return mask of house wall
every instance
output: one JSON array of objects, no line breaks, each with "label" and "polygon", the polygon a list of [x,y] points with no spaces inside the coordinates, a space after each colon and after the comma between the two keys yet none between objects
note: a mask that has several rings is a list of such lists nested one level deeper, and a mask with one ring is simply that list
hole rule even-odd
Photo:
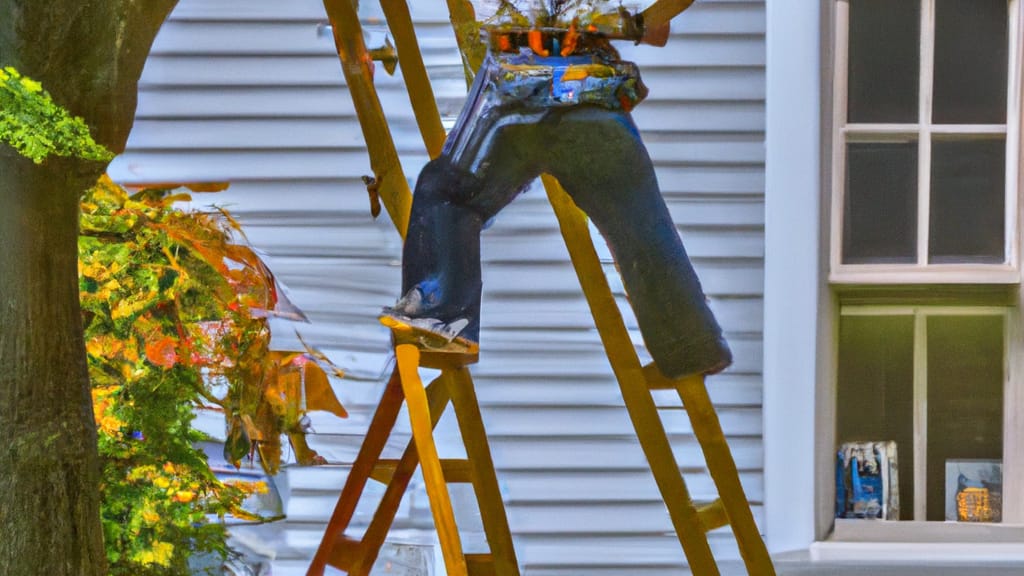
[{"label": "house wall", "polygon": [[[276,547],[275,574],[303,574],[326,523],[390,368],[387,331],[374,320],[378,309],[398,297],[400,242],[385,214],[373,221],[360,176],[370,173],[365,147],[320,5],[316,0],[182,0],[156,41],[141,82],[137,121],[126,152],[110,168],[115,178],[126,182],[231,181],[229,191],[196,200],[227,205],[313,323],[297,326],[306,341],[329,353],[351,376],[335,385],[352,416],[345,421],[314,414],[312,443],[333,465],[316,468],[289,468],[277,482],[288,494],[288,518]],[[677,574],[685,560],[632,429],[543,191],[535,188],[507,208],[483,237],[485,289],[481,361],[473,370],[521,564],[530,575]],[[663,193],[736,356],[735,366],[708,382],[756,516],[763,526],[762,358],[764,259],[765,6],[763,1],[701,0],[676,22],[667,48],[620,46],[623,57],[639,62],[652,95],[633,114],[653,157]],[[425,59],[444,118],[454,120],[466,89],[443,3],[415,0],[412,7]],[[378,65],[376,82],[409,179],[413,179],[426,159],[399,75],[388,77]],[[663,417],[693,496],[706,501],[716,495],[687,420],[673,395],[658,393]],[[400,510],[399,526],[429,534],[430,513],[420,489]],[[727,528],[710,534],[713,548],[722,560],[739,558]],[[443,453],[458,456],[454,419],[445,417],[439,431]],[[276,345],[297,346],[289,323],[274,323]],[[465,515],[459,519],[473,550],[478,520]],[[464,512],[472,509],[463,493],[455,496]],[[613,286],[620,286],[609,263]]]}]

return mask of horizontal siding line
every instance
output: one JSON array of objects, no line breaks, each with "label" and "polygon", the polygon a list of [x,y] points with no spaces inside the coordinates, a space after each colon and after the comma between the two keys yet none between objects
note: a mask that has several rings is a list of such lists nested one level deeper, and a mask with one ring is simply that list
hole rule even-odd
[{"label": "horizontal siding line", "polygon": [[763,300],[763,295],[757,294],[736,294],[734,295],[723,295],[715,297],[716,300],[756,300],[760,301]]},{"label": "horizontal siding line", "polygon": [[[246,24],[250,25],[297,24],[308,24],[313,25],[329,22],[325,11],[322,17],[318,14],[297,14],[291,15],[287,13],[260,16],[242,13],[237,16],[203,15],[193,13],[186,15],[171,15],[167,22],[187,24]],[[712,15],[720,19],[742,10],[749,10],[763,16],[764,2],[753,2],[717,3],[705,1],[689,10],[694,11],[701,9],[707,14],[701,14],[706,18]],[[417,28],[437,28],[447,32],[452,24],[444,16],[432,17],[421,17],[413,14],[414,24]],[[703,32],[678,31],[678,27],[688,24],[685,14],[671,22],[677,27],[671,38],[690,35],[701,34]],[[362,26],[376,26],[376,22],[364,21]],[[727,32],[709,32],[720,34],[727,34]]]},{"label": "horizontal siding line", "polygon": [[689,130],[673,129],[661,130],[654,128],[640,131],[646,144],[657,143],[671,143],[676,141],[687,142],[723,142],[734,143],[738,142],[757,143],[764,143],[765,134],[764,130],[734,131],[719,131],[711,130],[695,132]]},{"label": "horizontal siding line", "polygon": [[[546,467],[504,467],[496,462],[495,468],[500,479],[503,472],[514,473],[518,475],[540,475],[570,473],[593,475],[600,475],[593,467],[552,466]],[[635,473],[650,472],[649,466],[643,465],[616,465],[607,469],[614,473],[626,473],[631,472]],[[703,466],[679,465],[679,473],[688,475],[705,474],[709,471]],[[763,467],[757,466],[755,467],[739,467],[738,472],[746,474],[759,474],[763,472]],[[346,468],[351,467],[352,462],[339,463],[330,461],[326,466]],[[497,437],[488,433],[488,439]],[[641,447],[637,441],[636,447],[639,451]],[[608,500],[597,500],[594,502],[608,502]],[[309,491],[314,494],[319,491]],[[636,436],[629,436],[635,440]],[[331,493],[338,494],[337,490]]]},{"label": "horizontal siding line", "polygon": [[[347,86],[342,79],[325,78],[321,81],[313,79],[277,81],[272,78],[259,82],[226,79],[218,82],[204,82],[181,80],[159,80],[143,77],[138,86],[140,94],[158,91],[166,92],[181,91],[202,91],[218,93],[227,93],[238,90],[251,90],[258,89],[264,91],[280,90],[300,93],[304,90],[315,89],[340,89],[342,94],[348,97]],[[453,82],[446,78],[432,80],[435,97],[442,100],[461,100],[466,95],[462,92],[450,93],[444,90],[443,84]],[[665,89],[655,85],[642,102],[674,102],[680,98],[679,93],[671,94]],[[758,97],[742,100],[728,91],[722,91],[721,101],[725,103],[740,102],[764,103],[764,96],[760,90],[754,90]],[[733,72],[748,72],[742,67],[730,67],[693,67],[689,72],[710,71]],[[404,91],[404,87],[400,85],[377,86],[379,93]],[[662,72],[666,74],[686,74],[688,71],[679,66],[665,67]],[[710,102],[719,102],[716,95]],[[704,88],[715,89],[715,85]]]},{"label": "horizontal siding line", "polygon": [[[323,38],[323,47],[298,48],[284,51],[273,51],[265,46],[254,48],[234,48],[230,45],[196,48],[163,48],[158,41],[150,53],[150,57],[173,57],[177,58],[190,57],[200,58],[205,57],[257,58],[337,56],[333,49],[333,42],[327,38]],[[714,31],[702,32],[694,31],[672,35],[666,48],[666,54],[670,53],[673,41],[682,42],[686,41],[695,42],[707,41],[734,42],[758,42],[764,44],[765,33],[737,33],[733,34]],[[428,45],[422,51],[425,56],[456,58],[455,42],[453,37],[451,49],[446,47],[434,48]],[[652,66],[644,64],[641,68],[670,66],[670,64],[661,64]],[[629,61],[639,60],[626,55],[623,59]],[[317,24],[311,23],[311,27]]]},{"label": "horizontal siding line", "polygon": [[[185,152],[199,155],[210,152],[243,154],[248,153],[262,153],[270,150],[278,152],[283,156],[313,152],[321,152],[360,153],[365,151],[365,145],[358,144],[344,145],[334,144],[285,146],[268,139],[264,144],[245,146],[230,145],[220,146],[188,146],[184,144],[177,146],[170,146],[135,144],[131,146],[131,152],[143,152],[152,154]],[[727,159],[717,160],[675,160],[652,157],[655,166],[675,167],[744,168],[764,168],[764,160],[739,160],[731,162]],[[396,143],[396,148],[400,156],[403,154],[424,155],[425,151],[421,144],[413,141]],[[659,142],[659,146],[671,146],[671,142]],[[684,144],[700,144],[700,141],[691,141]],[[721,142],[706,142],[706,144],[721,144]],[[682,141],[677,145],[684,145]]]},{"label": "horizontal siding line", "polygon": [[683,232],[690,231],[700,231],[707,232],[720,231],[726,234],[736,233],[764,232],[764,224],[737,224],[733,225],[727,224],[717,224],[713,223],[705,224],[694,223],[682,224],[676,224],[677,229]]},{"label": "horizontal siding line", "polygon": [[753,161],[743,161],[729,162],[725,160],[719,161],[697,160],[661,160],[654,157],[653,161],[655,167],[678,168],[734,168],[763,169],[765,165],[764,161],[759,162]]},{"label": "horizontal siding line", "polygon": [[[298,120],[331,122],[355,119],[355,114],[337,114],[310,116],[298,114],[276,114],[272,113],[260,114],[249,113],[236,115],[223,113],[211,114],[171,114],[143,111],[136,114],[136,120],[159,121],[203,121],[207,122],[226,121],[264,121],[269,119],[282,120]],[[674,128],[667,128],[663,130],[653,127],[640,129],[642,134],[688,133],[696,135],[707,134],[714,135],[764,133],[759,130],[751,130],[751,128],[758,128],[764,123],[759,121],[757,126],[739,126],[733,131],[717,128],[705,130],[697,127],[684,129]],[[727,102],[703,100],[690,102],[675,100],[687,104],[702,106],[715,105],[726,107],[732,103]],[[742,102],[743,105],[751,105],[751,102]],[[393,125],[397,122],[393,119],[389,122]]]},{"label": "horizontal siding line", "polygon": [[[354,212],[350,210],[326,208],[315,212],[309,212],[302,209],[283,211],[285,207],[256,210],[231,210],[232,215],[243,214],[247,215],[243,224],[243,228],[274,228],[300,225],[304,227],[333,227],[341,224],[356,225],[369,225],[369,221],[364,221],[361,217],[357,220],[356,214],[362,215],[363,211]],[[676,223],[677,229],[684,231],[693,231],[712,232],[718,230],[728,233],[737,232],[741,233],[760,232],[765,228],[763,223],[738,224],[716,223],[703,224],[699,223]],[[508,234],[499,234],[497,229],[487,232],[492,238],[501,237],[517,238],[530,232],[539,233],[555,232],[555,227],[532,228],[512,227]],[[193,200],[194,203],[206,200],[204,197]],[[219,205],[224,203],[213,202]]]},{"label": "horizontal siding line", "polygon": [[[237,178],[229,180],[229,184],[267,184],[284,186],[293,182],[312,183],[337,183],[339,189],[331,193],[346,194],[354,193],[352,189],[343,189],[343,187],[356,186],[360,187],[360,198],[364,197],[365,189],[360,179],[362,174],[347,175],[303,176],[294,178],[286,176],[270,176],[255,178]],[[764,189],[739,192],[724,191],[720,192],[692,191],[677,191],[662,189],[662,195],[667,203],[686,201],[697,202],[764,202]],[[237,210],[232,210],[232,214],[269,213],[271,209],[249,210],[241,208]],[[119,177],[117,181],[130,185],[134,182],[145,182],[139,177],[129,178]],[[194,193],[194,202],[206,200],[214,196],[200,193]],[[287,206],[272,208],[272,210],[288,211]],[[315,255],[319,258],[323,255]]]},{"label": "horizontal siding line", "polygon": [[[521,500],[514,497],[504,497],[503,501],[507,507],[516,507],[521,509],[532,508],[544,508],[550,506],[566,506],[597,507],[614,504],[635,505],[649,505],[663,502],[663,500],[657,497],[642,498],[638,497],[621,497],[614,500],[602,499],[582,499]],[[337,497],[341,489],[314,489],[292,488],[290,492],[290,499],[303,498],[321,498],[327,496]],[[761,500],[751,498],[747,500],[754,506],[760,506],[764,504]],[[712,502],[708,500],[693,500],[698,506]],[[577,532],[558,531],[559,534],[577,534]],[[540,531],[531,531],[530,534],[537,535],[545,533]],[[642,534],[643,532],[628,531],[632,534]],[[542,473],[551,473],[549,469]]]},{"label": "horizontal siding line", "polygon": [[[667,533],[663,530],[645,529],[641,530],[611,529],[603,531],[589,530],[585,531],[533,530],[525,530],[519,529],[514,531],[514,538],[525,536],[532,536],[540,538],[553,538],[582,539],[615,536],[643,538],[670,535],[675,536],[671,533]],[[645,564],[638,562],[624,565],[624,574],[635,574],[634,570],[639,566],[658,566],[662,564]],[[548,565],[544,564],[535,564],[521,560],[521,565],[532,568],[539,568],[548,566],[562,568],[567,565],[561,564]],[[615,563],[602,562],[598,565],[602,568],[614,567]],[[681,562],[685,561],[684,553],[681,547],[679,553]],[[731,539],[732,535],[729,530],[723,536]],[[515,521],[510,523],[515,528]],[[623,549],[624,554],[629,553]]]},{"label": "horizontal siding line", "polygon": [[[658,73],[663,75],[708,72],[748,72],[762,77],[766,69],[764,65],[744,63],[714,63],[694,64],[662,62],[641,65],[641,78],[649,74]],[[284,54],[280,55],[263,55],[213,56],[205,54],[167,55],[167,57],[182,60],[192,60],[205,62],[210,66],[210,61],[238,59],[279,60],[297,60],[336,61],[338,57],[322,54],[309,56]],[[283,82],[275,85],[275,77],[264,77],[261,84],[253,85],[261,88],[323,86],[346,86],[340,69],[341,65],[338,60],[338,76],[327,81],[317,82],[313,79],[306,79],[300,84],[295,81]],[[428,74],[435,85],[448,82],[457,85],[459,76],[447,73],[461,69],[454,64],[428,66]],[[218,87],[231,88],[241,84],[230,84],[198,83],[193,84],[179,83],[170,84],[148,80],[144,74],[140,81],[140,89],[152,85],[185,86],[194,86],[213,90]],[[377,86],[378,90],[398,89],[402,84],[397,74],[387,85]],[[384,72],[380,72],[382,77],[391,78]],[[743,77],[746,82],[755,79]]]},{"label": "horizontal siding line", "polygon": [[[517,433],[496,433],[488,431],[487,436],[494,444],[504,441],[527,441],[537,445],[563,441],[634,441],[637,437],[635,433],[607,434],[603,433],[555,434],[548,432],[535,434]],[[665,432],[670,443],[686,440],[695,442],[695,436],[691,433],[681,433]],[[762,434],[731,433],[726,436],[731,440],[760,440],[764,438]],[[353,438],[353,433],[327,433],[321,432],[314,435],[322,441],[334,438]],[[593,471],[593,468],[565,468],[552,466],[544,469],[571,472]],[[688,473],[696,473],[706,469],[706,466],[693,466],[681,465],[680,468]],[[741,465],[740,470],[753,471],[761,470],[763,466],[757,466],[746,468]],[[608,469],[619,471],[632,468],[616,466],[612,466]],[[523,471],[518,467],[510,468],[519,471]],[[486,424],[487,415],[483,417]],[[502,468],[500,462],[497,467]]]},{"label": "horizontal siding line", "polygon": [[[317,79],[309,78],[299,80],[277,81],[273,78],[265,78],[263,82],[250,84],[238,81],[225,80],[219,83],[155,80],[143,76],[139,84],[140,92],[144,93],[153,90],[155,86],[164,91],[185,90],[225,92],[241,88],[251,89],[256,88],[268,91],[272,90],[333,89],[343,89],[347,87],[342,77]],[[671,66],[645,66],[643,70],[656,70],[665,75],[684,75],[689,73],[716,72],[735,73],[739,76],[754,73],[763,73],[765,68],[740,65],[728,66],[709,65],[697,66],[669,65]],[[464,96],[465,92],[444,84],[465,87],[458,80],[433,74],[431,78],[436,98],[455,98]],[[666,95],[656,88],[648,94],[644,101],[675,99],[677,95]],[[378,92],[397,91],[405,89],[400,82],[378,86]],[[346,95],[348,90],[342,90]]]},{"label": "horizontal siding line", "polygon": [[[284,4],[267,0],[251,2],[245,5],[247,12],[240,14],[236,3],[229,0],[208,0],[204,2],[180,4],[171,19],[215,19],[215,21],[231,21],[237,17],[263,20],[284,20],[294,18],[307,18],[319,17],[323,8],[321,3],[313,1],[307,2],[303,1]],[[748,9],[764,12],[764,0],[703,0],[686,13],[691,14],[713,11],[732,11],[742,9]],[[417,1],[412,4],[413,13],[416,20],[432,20],[441,21],[447,18],[447,10],[442,3],[425,5]]]},{"label": "horizontal siding line", "polygon": [[764,201],[764,194],[763,188],[759,190],[746,192],[734,192],[724,191],[720,192],[690,191],[682,191],[662,190],[662,195],[666,202],[670,203],[678,201],[703,201],[712,202],[720,200],[723,201]]},{"label": "horizontal siding line", "polygon": [[[696,106],[710,106],[721,108],[764,105],[765,101],[763,97],[754,98],[732,97],[723,92],[722,97],[696,97],[688,98],[677,94],[661,98],[651,95],[636,110],[643,110],[656,107],[660,109],[675,107]],[[207,91],[222,96],[226,100],[232,96],[228,92],[236,90],[242,92],[252,89],[268,90],[277,87],[262,85],[233,85],[220,89],[207,90],[209,85],[175,85],[162,85],[158,91],[148,87],[145,92],[171,94],[175,92]],[[304,116],[301,112],[286,116],[269,116],[255,115],[247,116],[223,115],[223,119],[238,120],[289,120],[326,121],[338,119],[356,119],[354,107],[350,113],[310,114]],[[751,136],[764,135],[764,130],[744,130],[708,129],[705,133],[712,134],[730,135],[743,134]],[[306,88],[328,89],[333,90],[339,86],[332,84],[325,84],[321,86],[297,86],[289,84],[279,88],[298,92]],[[397,118],[404,120],[414,118],[409,111],[404,111]],[[664,133],[684,133],[689,130],[669,129],[659,130]],[[205,115],[197,117],[205,121],[219,119],[214,115]],[[337,90],[337,96],[348,99],[347,90]],[[394,122],[396,117],[388,116],[390,122]],[[188,120],[183,115],[180,120]]]},{"label": "horizontal siding line", "polygon": [[[332,50],[333,42],[325,37],[323,49],[308,49],[300,51],[259,52],[249,51],[222,51],[212,52],[208,49],[200,52],[155,48],[150,54],[152,59],[170,58],[182,60],[216,60],[220,59],[251,60],[328,59],[338,61],[340,68],[340,57]],[[666,49],[656,61],[645,61],[651,53],[643,54],[644,58],[634,58],[627,54],[621,56],[624,61],[639,62],[641,77],[645,70],[662,70],[679,68],[700,69],[724,69],[733,70],[737,68],[765,70],[764,61],[714,62],[697,63],[689,62],[673,63],[669,58],[673,55],[671,49]],[[427,63],[428,72],[435,72],[459,67],[456,63],[460,58],[453,41],[452,50],[438,49],[426,49],[425,60],[444,60],[441,62]],[[723,40],[722,44],[733,43],[739,44],[752,43],[761,43],[763,48],[764,34],[754,35],[720,36],[701,36],[696,40]],[[387,73],[381,69],[376,72],[383,75]]]}]

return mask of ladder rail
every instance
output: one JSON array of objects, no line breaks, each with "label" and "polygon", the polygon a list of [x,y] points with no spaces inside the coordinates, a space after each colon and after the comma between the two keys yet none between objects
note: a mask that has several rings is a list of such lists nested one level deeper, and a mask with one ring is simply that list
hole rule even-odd
[{"label": "ladder rail", "polygon": [[495,570],[498,575],[518,576],[519,572],[511,534],[489,445],[473,382],[468,369],[464,367],[448,373],[446,381],[471,468],[474,489]]},{"label": "ladder rail", "polygon": [[311,565],[307,573],[308,576],[319,576],[323,573],[330,557],[331,550],[336,540],[342,537],[352,518],[359,499],[372,472],[374,464],[378,459],[397,420],[403,399],[399,373],[396,367],[386,386],[380,402],[367,431],[366,435],[355,460]]},{"label": "ladder rail", "polygon": [[[419,457],[414,440],[410,438],[406,448],[390,476],[384,493],[371,521],[363,535],[361,543],[364,548],[361,558],[354,562],[349,570],[349,576],[361,576],[368,575],[385,541],[402,499],[419,463]],[[426,392],[432,430],[436,427],[450,399],[447,389],[438,377],[426,387]]]},{"label": "ladder rail", "polygon": [[575,269],[608,357],[620,386],[626,407],[691,568],[694,572],[703,576],[717,576],[719,571],[705,534],[705,530],[682,476],[661,422],[660,417],[643,375],[642,368],[606,279],[589,231],[586,217],[551,175],[543,175],[542,179],[555,212]]},{"label": "ladder rail", "polygon": [[[447,573],[450,576],[468,576],[468,570],[449,495],[429,420],[429,409],[426,395],[418,374],[420,351],[416,346],[409,344],[401,344],[395,347],[396,360],[411,422],[413,438],[420,458],[421,467],[438,537],[440,542]],[[427,413],[427,419],[422,418]]]}]

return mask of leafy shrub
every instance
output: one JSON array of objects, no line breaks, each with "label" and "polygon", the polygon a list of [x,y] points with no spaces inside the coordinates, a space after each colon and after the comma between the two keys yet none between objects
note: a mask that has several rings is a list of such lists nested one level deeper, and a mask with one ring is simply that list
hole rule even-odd
[{"label": "leafy shrub", "polygon": [[[258,452],[265,471],[275,473],[281,462],[281,434],[287,434],[299,464],[317,464],[323,460],[305,444],[303,421],[306,410],[326,410],[342,417],[347,415],[330,388],[326,371],[342,374],[318,351],[284,352],[270,350],[269,314],[303,318],[279,293],[274,276],[251,248],[234,240],[241,227],[225,210],[184,213],[172,205],[190,196],[154,188],[133,194],[104,177],[80,200],[79,287],[101,463],[101,514],[111,575],[154,576],[189,574],[189,557],[196,552],[227,558],[226,531],[219,519],[229,514],[253,521],[265,520],[241,508],[245,498],[268,489],[263,482],[222,482],[211,472],[204,453],[195,445],[204,436],[191,427],[197,405],[222,409],[229,425],[225,456],[238,467],[242,458]],[[53,155],[108,162],[113,156],[93,140],[85,123],[54,103],[40,84],[9,67],[0,69],[0,140],[38,164]]]},{"label": "leafy shrub", "polygon": [[334,367],[318,352],[270,352],[267,316],[282,307],[272,274],[249,247],[232,241],[239,227],[226,212],[188,213],[173,209],[173,203],[189,196],[155,189],[131,194],[105,177],[82,200],[79,264],[81,302],[85,320],[87,349],[102,463],[103,523],[112,574],[185,574],[192,551],[227,555],[223,524],[208,521],[208,516],[232,515],[259,520],[240,506],[249,494],[267,489],[259,483],[222,484],[210,471],[204,454],[194,444],[203,437],[190,426],[196,405],[213,405],[223,410],[231,425],[224,453],[235,464],[257,450],[266,471],[275,472],[281,460],[281,433],[289,434],[299,463],[313,464],[321,460],[305,443],[301,422],[305,409],[326,409],[344,417],[321,366]]}]

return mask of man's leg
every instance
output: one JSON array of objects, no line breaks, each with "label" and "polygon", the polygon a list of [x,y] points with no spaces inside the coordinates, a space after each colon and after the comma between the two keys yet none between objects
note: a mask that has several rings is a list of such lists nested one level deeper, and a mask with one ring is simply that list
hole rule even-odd
[{"label": "man's leg", "polygon": [[544,170],[557,177],[580,208],[590,216],[607,241],[616,262],[648,350],[663,373],[668,377],[717,372],[730,365],[731,354],[705,298],[703,291],[660,193],[651,162],[629,114],[593,107],[580,107],[554,114],[543,125],[549,144]]},{"label": "man's leg", "polygon": [[385,315],[406,317],[418,326],[444,336],[458,336],[473,343],[479,340],[481,281],[480,256],[480,233],[484,224],[492,218],[538,175],[538,171],[527,164],[525,151],[530,143],[529,127],[515,125],[498,127],[501,111],[491,111],[490,115],[471,128],[489,132],[488,145],[482,157],[476,159],[477,173],[472,173],[463,166],[469,163],[464,157],[457,165],[446,152],[426,165],[416,183],[409,227],[403,251],[403,297],[394,307],[385,311]]}]

